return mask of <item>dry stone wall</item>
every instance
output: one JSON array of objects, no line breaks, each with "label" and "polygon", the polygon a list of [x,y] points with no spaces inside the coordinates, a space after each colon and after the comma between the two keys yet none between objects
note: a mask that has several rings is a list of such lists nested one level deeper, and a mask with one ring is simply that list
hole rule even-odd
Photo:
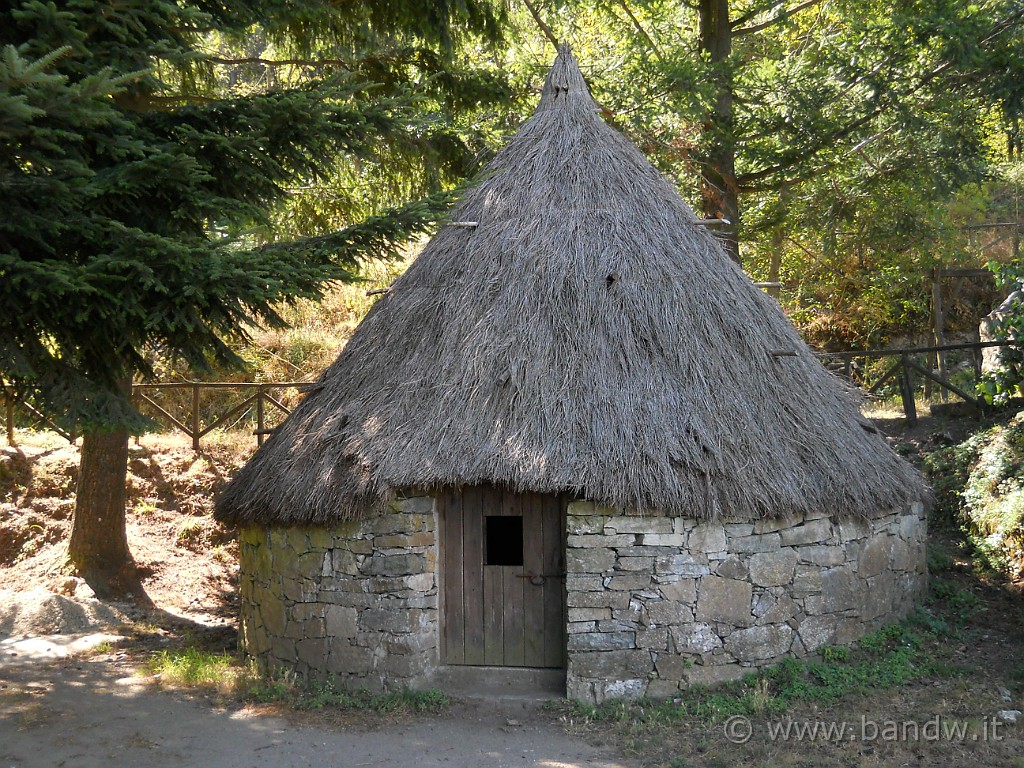
[{"label": "dry stone wall", "polygon": [[306,680],[332,679],[350,689],[365,687],[375,692],[411,687],[430,676],[438,663],[438,614],[436,516],[430,497],[415,497],[396,501],[388,514],[330,528],[247,528],[240,533],[240,611],[243,648],[267,671],[292,670]]},{"label": "dry stone wall", "polygon": [[752,523],[707,523],[691,519],[645,516],[576,501],[569,506],[567,522],[568,698],[592,702],[614,697],[669,697],[685,685],[722,683],[789,656],[804,657],[829,644],[847,644],[880,625],[905,614],[925,592],[927,577],[925,558],[926,520],[921,503],[870,519],[831,520],[826,514],[795,520],[764,520]]}]

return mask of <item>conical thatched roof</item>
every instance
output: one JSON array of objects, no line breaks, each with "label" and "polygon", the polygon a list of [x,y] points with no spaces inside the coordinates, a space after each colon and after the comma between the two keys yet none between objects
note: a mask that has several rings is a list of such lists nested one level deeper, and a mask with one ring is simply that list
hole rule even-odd
[{"label": "conical thatched roof", "polygon": [[563,49],[549,74],[537,112],[496,157],[453,213],[451,220],[479,226],[445,226],[369,314],[313,392],[228,486],[217,506],[221,520],[278,524],[333,521],[360,515],[378,506],[395,489],[486,483],[539,492],[569,492],[597,502],[685,516],[748,519],[804,513],[867,514],[924,496],[921,478],[864,425],[852,396],[812,355],[776,303],[748,280],[673,188],[626,138],[603,121],[571,53]]}]

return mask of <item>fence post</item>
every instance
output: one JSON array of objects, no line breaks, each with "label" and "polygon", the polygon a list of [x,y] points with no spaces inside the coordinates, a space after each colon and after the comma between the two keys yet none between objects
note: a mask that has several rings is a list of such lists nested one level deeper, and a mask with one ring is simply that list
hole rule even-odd
[{"label": "fence post", "polygon": [[13,395],[10,389],[5,386],[4,391],[6,418],[6,428],[8,444],[12,446],[16,445],[16,440],[14,420],[14,400]]},{"label": "fence post", "polygon": [[258,446],[262,446],[264,442],[265,434],[264,394],[264,385],[261,383],[257,385],[257,399],[256,403],[257,419],[257,430]]},{"label": "fence post", "polygon": [[900,389],[904,413],[907,421],[910,426],[916,425],[917,421],[916,405],[913,387],[913,383],[909,367],[907,365],[908,355],[905,353],[900,356],[901,373],[900,376]]},{"label": "fence post", "polygon": [[200,388],[197,382],[192,384],[193,390],[192,417],[191,424],[193,448],[194,452],[200,453]]}]

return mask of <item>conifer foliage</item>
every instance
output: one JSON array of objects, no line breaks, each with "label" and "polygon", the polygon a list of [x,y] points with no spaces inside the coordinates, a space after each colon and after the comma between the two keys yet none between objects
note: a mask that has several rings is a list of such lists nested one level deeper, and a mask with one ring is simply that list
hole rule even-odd
[{"label": "conifer foliage", "polygon": [[[470,0],[439,4],[417,0],[384,3],[232,2],[138,0],[57,2],[29,0],[7,4],[0,18],[0,377],[58,421],[84,431],[82,483],[99,481],[100,493],[80,487],[75,533],[91,520],[91,544],[83,550],[72,536],[71,567],[114,591],[132,565],[124,541],[124,431],[144,426],[124,395],[124,382],[150,373],[154,354],[181,358],[195,366],[235,360],[227,341],[252,324],[280,325],[276,305],[302,297],[317,297],[329,282],[352,279],[361,259],[392,256],[409,238],[428,228],[445,206],[442,194],[406,204],[332,234],[286,242],[267,242],[268,209],[287,195],[287,187],[317,179],[341,164],[392,151],[420,158],[425,165],[455,165],[460,145],[450,134],[418,124],[400,83],[369,82],[357,66],[315,67],[286,85],[223,99],[214,87],[209,38],[241,40],[255,29],[311,56],[318,46],[329,46],[333,59],[354,61],[381,39],[437,50],[440,63],[458,34],[497,35],[498,19],[487,4]],[[110,547],[94,540],[105,531],[115,540]]]}]

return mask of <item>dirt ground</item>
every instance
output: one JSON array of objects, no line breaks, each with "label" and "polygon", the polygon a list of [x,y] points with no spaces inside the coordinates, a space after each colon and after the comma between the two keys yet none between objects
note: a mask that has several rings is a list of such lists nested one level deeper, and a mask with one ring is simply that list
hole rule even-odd
[{"label": "dirt ground", "polygon": [[[223,638],[225,648],[234,645],[236,550],[230,535],[210,518],[212,495],[249,453],[248,443],[210,441],[201,457],[194,455],[188,442],[169,436],[148,436],[130,450],[128,538],[155,610],[96,601],[85,583],[58,575],[62,542],[69,532],[78,450],[53,435],[23,433],[17,450],[5,449],[0,467],[0,767],[11,768],[203,765],[212,768],[327,766],[408,766],[562,768],[621,768],[628,764],[581,738],[569,736],[553,714],[536,701],[454,701],[442,714],[425,716],[362,715],[343,720],[275,714],[274,710],[211,699],[201,694],[166,690],[140,673],[140,663],[153,648],[178,646],[201,636]],[[112,643],[119,634],[145,638],[140,642]]]},{"label": "dirt ground", "polygon": [[622,768],[627,764],[579,738],[570,737],[535,705],[456,703],[441,715],[416,718],[376,727],[363,723],[346,728],[305,727],[293,721],[242,707],[222,707],[203,699],[154,689],[148,679],[137,677],[132,663],[104,657],[0,667],[0,764],[7,768],[143,766],[150,768],[197,766],[212,768],[298,768],[302,766],[443,766],[447,768]]}]

